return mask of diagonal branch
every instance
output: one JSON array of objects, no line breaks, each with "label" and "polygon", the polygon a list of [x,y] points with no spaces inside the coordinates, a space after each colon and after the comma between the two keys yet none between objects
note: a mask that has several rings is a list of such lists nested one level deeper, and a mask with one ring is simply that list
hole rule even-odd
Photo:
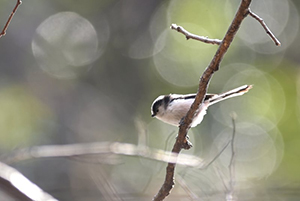
[{"label": "diagonal branch", "polygon": [[0,162],[0,184],[1,190],[3,190],[17,200],[28,201],[59,201],[53,197],[49,194],[44,191],[35,184],[33,183],[29,180],[17,170],[14,168],[9,166],[4,163]]},{"label": "diagonal branch", "polygon": [[263,19],[258,16],[258,15],[254,13],[249,9],[248,8],[249,12],[249,15],[258,21],[262,26],[265,30],[266,32],[274,42],[276,46],[281,46],[281,43],[280,42],[276,37],[271,31],[266,24]]},{"label": "diagonal branch", "polygon": [[222,41],[218,39],[210,39],[207,37],[199,36],[191,33],[186,30],[181,26],[175,25],[177,24],[172,24],[170,28],[177,31],[177,32],[181,33],[186,36],[187,41],[188,39],[192,39],[200,41],[205,43],[212,44],[220,45]]},{"label": "diagonal branch", "polygon": [[5,35],[6,35],[6,32],[11,21],[18,8],[22,3],[22,2],[21,0],[17,0],[17,2],[7,21],[1,33],[0,34],[0,38]]},{"label": "diagonal branch", "polygon": [[[204,72],[200,80],[197,94],[195,100],[187,114],[179,127],[179,131],[178,136],[171,152],[179,153],[181,151],[182,147],[187,141],[186,137],[191,125],[193,118],[196,113],[206,94],[209,82],[213,74],[217,71],[222,60],[230,45],[242,22],[249,13],[249,7],[252,0],[242,0],[237,12],[223,40],[213,58],[211,62]],[[168,196],[174,185],[174,172],[176,163],[168,163],[166,170],[166,175],[165,180],[159,191],[153,200],[158,201],[164,200],[164,198]]]}]

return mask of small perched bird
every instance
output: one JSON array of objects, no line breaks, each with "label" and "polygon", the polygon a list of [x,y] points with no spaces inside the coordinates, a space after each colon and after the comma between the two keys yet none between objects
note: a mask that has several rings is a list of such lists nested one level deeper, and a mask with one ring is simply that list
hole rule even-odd
[{"label": "small perched bird", "polygon": [[[151,107],[151,115],[164,122],[175,126],[179,126],[182,119],[187,113],[195,99],[196,94],[179,95],[180,94],[171,94],[167,95],[162,95],[155,99]],[[201,123],[208,107],[211,105],[223,100],[237,96],[240,96],[249,91],[252,87],[252,85],[245,85],[234,89],[220,94],[206,94],[203,102],[196,113],[192,123],[190,127],[194,127]]]}]

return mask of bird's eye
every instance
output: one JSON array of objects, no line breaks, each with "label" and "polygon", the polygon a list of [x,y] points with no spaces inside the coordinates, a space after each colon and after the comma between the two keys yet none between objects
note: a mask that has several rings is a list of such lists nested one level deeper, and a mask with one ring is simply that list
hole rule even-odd
[{"label": "bird's eye", "polygon": [[159,111],[159,109],[157,109],[156,112],[157,114]]}]

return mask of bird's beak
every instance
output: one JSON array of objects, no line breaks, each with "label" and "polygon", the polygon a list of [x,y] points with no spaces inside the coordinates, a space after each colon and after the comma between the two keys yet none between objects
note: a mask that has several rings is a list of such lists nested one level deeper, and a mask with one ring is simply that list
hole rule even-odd
[{"label": "bird's beak", "polygon": [[155,117],[155,114],[152,114],[151,117]]}]

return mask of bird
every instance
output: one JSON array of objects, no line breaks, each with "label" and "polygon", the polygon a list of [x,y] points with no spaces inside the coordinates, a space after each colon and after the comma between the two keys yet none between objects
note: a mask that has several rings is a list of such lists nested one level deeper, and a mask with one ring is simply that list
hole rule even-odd
[{"label": "bird", "polygon": [[[166,123],[171,125],[178,126],[189,110],[196,97],[196,94],[187,94],[183,95],[179,94],[170,94],[168,95],[161,95],[152,102],[151,109],[151,116],[156,118]],[[223,93],[219,94],[211,94],[207,93],[204,99],[196,113],[191,124],[191,127],[194,127],[201,123],[208,107],[216,103],[233,97],[240,96],[248,92],[252,87],[252,85],[244,85],[239,87]]]}]

